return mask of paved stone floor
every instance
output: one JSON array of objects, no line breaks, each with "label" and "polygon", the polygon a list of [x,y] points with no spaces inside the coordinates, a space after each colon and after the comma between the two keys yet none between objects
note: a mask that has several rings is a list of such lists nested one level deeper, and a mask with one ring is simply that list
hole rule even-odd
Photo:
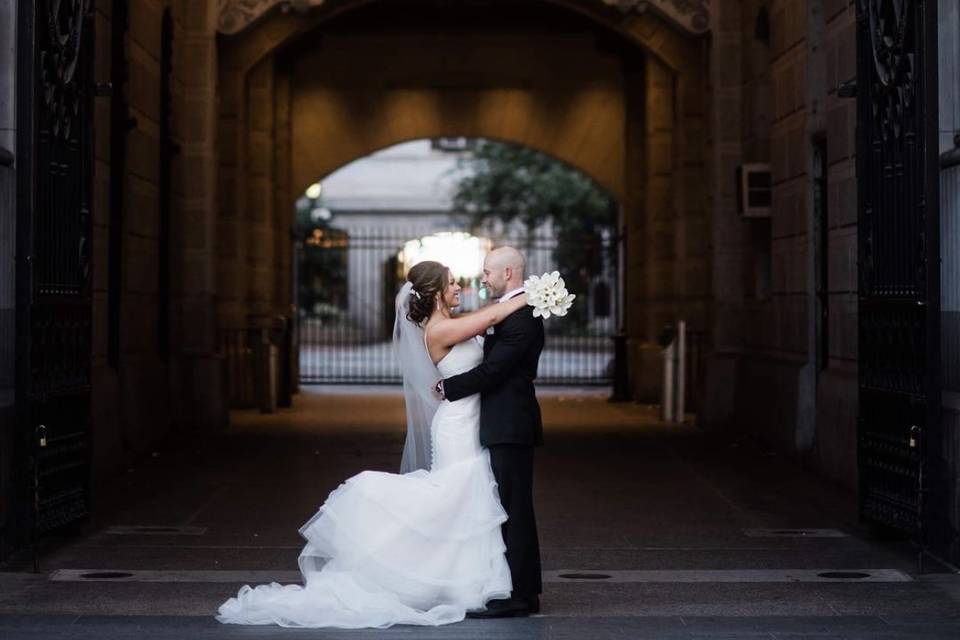
[{"label": "paved stone floor", "polygon": [[[527,619],[466,622],[436,629],[401,627],[378,631],[296,630],[224,626],[211,619],[217,605],[248,580],[291,580],[300,546],[297,528],[341,480],[363,469],[394,470],[398,464],[403,435],[403,402],[388,389],[306,388],[293,408],[270,416],[238,411],[229,432],[172,442],[99,488],[96,521],[79,536],[45,542],[40,573],[31,573],[29,556],[17,557],[0,572],[0,638],[436,638],[960,638],[960,575],[933,563],[919,576],[915,556],[907,543],[870,540],[856,522],[853,497],[757,445],[688,427],[657,424],[652,408],[631,404],[608,404],[596,393],[572,390],[543,392],[547,445],[538,451],[536,496],[546,579],[541,615]],[[91,571],[132,572],[120,580],[93,580],[78,576]],[[188,527],[180,534],[162,531],[132,533],[123,526]],[[839,579],[818,576],[827,571],[860,571],[868,577]],[[768,534],[801,529],[827,530],[787,537]],[[610,578],[588,579],[582,574],[602,574]]]}]

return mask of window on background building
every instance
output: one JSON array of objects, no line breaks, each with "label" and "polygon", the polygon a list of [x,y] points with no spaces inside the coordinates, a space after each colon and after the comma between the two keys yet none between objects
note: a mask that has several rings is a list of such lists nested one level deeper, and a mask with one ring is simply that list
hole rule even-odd
[{"label": "window on background building", "polygon": [[431,140],[431,148],[439,151],[456,152],[461,152],[471,149],[476,140],[464,137],[442,137],[440,138],[435,138]]}]

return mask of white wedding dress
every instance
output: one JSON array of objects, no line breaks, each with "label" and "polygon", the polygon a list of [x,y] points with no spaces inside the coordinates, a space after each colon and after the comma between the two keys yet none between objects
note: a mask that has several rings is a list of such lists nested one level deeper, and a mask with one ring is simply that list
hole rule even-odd
[{"label": "white wedding dress", "polygon": [[[299,529],[307,542],[298,559],[304,585],[269,584],[243,588],[219,608],[219,622],[242,624],[275,624],[286,627],[384,628],[395,624],[438,625],[462,621],[467,610],[482,609],[488,600],[510,596],[511,582],[500,525],[508,518],[500,503],[487,451],[479,444],[480,394],[452,402],[442,402],[431,424],[432,458],[430,469],[401,474],[366,471],[350,478],[332,492],[316,514]],[[456,345],[436,366],[444,378],[470,370],[482,360],[482,347],[476,338]]]}]

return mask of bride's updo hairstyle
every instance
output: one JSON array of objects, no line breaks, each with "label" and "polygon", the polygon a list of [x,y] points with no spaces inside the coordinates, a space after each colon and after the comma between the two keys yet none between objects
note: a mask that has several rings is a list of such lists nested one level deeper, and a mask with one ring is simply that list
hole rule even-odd
[{"label": "bride's updo hairstyle", "polygon": [[429,317],[435,308],[437,297],[442,295],[446,287],[448,279],[448,268],[441,263],[434,261],[422,261],[412,267],[408,273],[407,279],[413,286],[410,294],[409,307],[407,318],[414,323],[419,324]]}]

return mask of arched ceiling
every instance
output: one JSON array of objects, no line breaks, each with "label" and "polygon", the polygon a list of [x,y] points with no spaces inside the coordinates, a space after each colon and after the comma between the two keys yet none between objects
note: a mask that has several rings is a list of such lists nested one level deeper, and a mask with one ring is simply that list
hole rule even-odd
[{"label": "arched ceiling", "polygon": [[[292,165],[290,178],[295,194],[352,160],[405,140],[445,137],[479,137],[515,143],[541,151],[585,173],[621,201],[625,199],[625,98],[620,60],[613,52],[595,48],[592,38],[576,34],[565,37],[554,34],[536,36],[527,33],[493,38],[483,34],[456,36],[409,34],[386,40],[348,34],[326,38],[323,48],[300,50],[289,70],[291,87],[289,115]],[[431,80],[439,77],[468,79],[467,83],[439,85]],[[505,81],[488,84],[471,79],[497,76]],[[555,67],[564,68],[563,75],[548,72]]]},{"label": "arched ceiling", "polygon": [[[577,0],[584,5],[608,5],[612,10],[625,14],[636,14],[650,11],[660,14],[679,29],[694,35],[706,33],[710,27],[710,5],[713,0]],[[264,15],[273,10],[305,12],[314,7],[338,2],[338,0],[219,0],[217,30],[226,35],[237,34]]]}]

